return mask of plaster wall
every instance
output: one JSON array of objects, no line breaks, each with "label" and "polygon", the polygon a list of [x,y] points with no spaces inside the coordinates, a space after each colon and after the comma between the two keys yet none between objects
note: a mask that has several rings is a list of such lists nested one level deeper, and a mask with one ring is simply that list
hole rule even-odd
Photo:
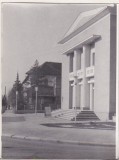
[{"label": "plaster wall", "polygon": [[69,56],[62,55],[62,76],[61,91],[61,108],[64,109],[69,109],[69,59],[70,61]]},{"label": "plaster wall", "polygon": [[[86,39],[87,39],[93,35],[100,35],[101,37],[95,44],[95,53],[96,51],[95,58],[95,87],[94,106],[94,111],[99,112],[103,114],[108,114],[109,110],[109,106],[110,88],[109,90],[110,82],[109,80],[110,76],[110,14],[100,19],[100,20],[89,27],[64,44],[62,46],[62,52],[64,52],[70,49],[75,47],[78,43],[79,44]],[[63,61],[62,78],[62,98],[63,96],[62,104],[62,108],[64,109],[69,108],[69,77],[68,79],[69,73],[69,57],[68,59],[66,55],[66,58],[64,62]]]},{"label": "plaster wall", "polygon": [[[105,115],[107,113],[108,116],[109,110],[109,90],[110,67],[110,15],[106,17],[100,22],[97,27],[100,31],[101,39],[95,43],[95,78],[94,76],[95,82],[94,99],[94,111],[96,112],[100,112],[99,118],[101,115]],[[106,115],[106,119],[108,119],[108,118]]]},{"label": "plaster wall", "polygon": [[114,115],[115,112],[116,114],[116,16],[112,15],[114,16],[109,17],[111,18],[110,24],[111,24],[110,32],[111,36],[110,45],[110,117]]}]

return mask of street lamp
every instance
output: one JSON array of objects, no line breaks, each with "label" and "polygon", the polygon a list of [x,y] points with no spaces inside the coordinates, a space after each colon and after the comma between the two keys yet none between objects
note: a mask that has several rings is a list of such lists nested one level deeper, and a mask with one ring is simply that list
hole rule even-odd
[{"label": "street lamp", "polygon": [[18,91],[16,91],[16,110],[17,112],[18,108],[17,102],[18,103],[17,101]]},{"label": "street lamp", "polygon": [[35,109],[35,113],[37,113],[37,97],[38,87],[36,85],[35,89],[36,93],[36,98]]},{"label": "street lamp", "polygon": [[73,98],[74,102],[73,101],[74,104],[75,116],[75,122],[76,124],[77,111],[76,105],[77,101],[77,97],[76,92],[77,81],[76,76],[74,76],[74,80],[73,84],[70,85],[74,87],[75,87],[74,96],[74,100]]}]

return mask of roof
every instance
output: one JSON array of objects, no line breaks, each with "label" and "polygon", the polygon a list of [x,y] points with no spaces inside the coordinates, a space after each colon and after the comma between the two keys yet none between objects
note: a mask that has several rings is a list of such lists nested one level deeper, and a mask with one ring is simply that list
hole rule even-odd
[{"label": "roof", "polygon": [[28,74],[24,80],[23,80],[22,84],[24,84],[28,79],[28,77],[29,79]]},{"label": "roof", "polygon": [[37,71],[37,74],[40,76],[52,75],[56,76],[54,75],[61,76],[61,71],[62,67],[61,63],[53,62],[46,62],[41,65],[39,66],[36,66],[32,68],[27,72],[26,71],[27,76],[26,77],[23,81],[22,84],[26,83],[29,78],[29,74],[30,75],[34,74],[35,71]]},{"label": "roof", "polygon": [[34,73],[37,68],[37,74],[42,75],[61,75],[61,63],[51,62],[46,62],[41,65],[37,67],[34,67],[27,72],[26,74],[28,74],[28,75],[33,73],[33,71]]},{"label": "roof", "polygon": [[110,6],[102,7],[87,11],[83,12],[81,12],[75,21],[66,34],[65,34],[63,38],[59,43],[62,44],[64,43],[79,33],[89,26],[94,23],[98,20],[103,17],[109,13],[115,14],[115,6],[113,5]]}]

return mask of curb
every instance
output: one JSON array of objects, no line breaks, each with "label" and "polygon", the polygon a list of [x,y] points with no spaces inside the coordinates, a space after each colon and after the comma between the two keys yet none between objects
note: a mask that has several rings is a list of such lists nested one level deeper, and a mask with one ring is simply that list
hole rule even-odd
[{"label": "curb", "polygon": [[63,140],[51,139],[36,137],[31,137],[27,136],[17,135],[3,134],[2,137],[7,137],[12,138],[16,139],[14,138],[21,139],[30,140],[34,140],[48,142],[64,143],[70,144],[83,145],[100,146],[115,147],[115,145],[110,143],[111,144],[104,143],[100,144],[100,143],[89,142],[81,141],[77,141]]}]

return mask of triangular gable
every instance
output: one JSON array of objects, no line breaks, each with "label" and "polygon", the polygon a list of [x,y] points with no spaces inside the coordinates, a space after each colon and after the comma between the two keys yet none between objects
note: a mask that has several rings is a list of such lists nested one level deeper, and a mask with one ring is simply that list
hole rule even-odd
[{"label": "triangular gable", "polygon": [[65,35],[64,37],[66,37],[76,30],[87,22],[101,12],[106,8],[104,7],[99,7],[101,8],[96,8],[96,9],[83,12],[82,11],[76,20]]},{"label": "triangular gable", "polygon": [[76,20],[65,35],[64,35],[63,39],[58,43],[62,44],[66,42],[72,38],[85,29],[89,26],[91,25],[97,21],[101,18],[109,13],[115,14],[114,9],[115,8],[114,5],[111,5],[109,6],[97,8],[89,11],[87,11],[80,13],[80,14]]}]

